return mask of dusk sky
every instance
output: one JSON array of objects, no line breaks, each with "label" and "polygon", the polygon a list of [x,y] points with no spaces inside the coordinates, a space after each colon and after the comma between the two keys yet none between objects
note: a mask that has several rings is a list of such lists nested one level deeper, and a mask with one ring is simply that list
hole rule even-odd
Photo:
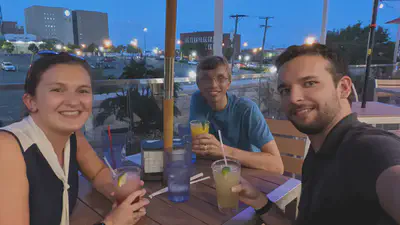
[{"label": "dusk sky", "polygon": [[[269,21],[272,28],[268,30],[266,44],[267,48],[276,47],[286,47],[293,44],[299,44],[303,42],[306,36],[311,35],[320,36],[323,0],[225,0],[224,5],[224,32],[234,32],[234,20],[228,17],[232,14],[246,14],[250,16],[241,20],[237,31],[242,35],[242,43],[247,41],[250,47],[261,47],[263,31],[258,25],[265,23],[257,17],[264,16],[274,16],[275,18]],[[110,36],[114,44],[125,44],[134,38],[139,39],[139,45],[143,46],[143,27],[148,27],[147,40],[147,48],[164,47],[165,15],[165,0],[147,0],[143,1],[135,0],[115,0],[111,1],[99,0],[0,0],[3,13],[3,20],[10,21],[16,21],[21,25],[25,25],[24,14],[24,8],[35,5],[69,8],[73,10],[87,10],[104,12],[108,13]],[[213,31],[214,0],[178,0],[177,39],[180,33],[198,31]],[[372,0],[330,0],[328,26],[329,30],[342,28],[361,20],[366,25],[370,22],[372,10]],[[388,2],[384,8],[379,11],[377,24],[389,29],[392,39],[396,39],[397,25],[388,25],[384,23],[400,16],[400,2]]]}]

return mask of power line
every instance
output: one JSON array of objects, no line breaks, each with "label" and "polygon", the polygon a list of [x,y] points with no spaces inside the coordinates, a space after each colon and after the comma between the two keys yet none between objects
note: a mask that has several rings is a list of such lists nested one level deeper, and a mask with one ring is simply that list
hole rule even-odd
[{"label": "power line", "polygon": [[261,17],[259,18],[265,20],[265,25],[260,25],[260,27],[264,27],[264,32],[262,45],[261,56],[261,64],[259,65],[262,65],[264,61],[264,51],[266,38],[266,34],[267,30],[272,26],[268,26],[268,22],[270,18],[271,19],[275,17]]},{"label": "power line", "polygon": [[233,44],[233,54],[231,58],[232,65],[231,67],[232,71],[234,66],[234,61],[236,54],[236,38],[238,25],[239,19],[244,18],[249,16],[247,15],[243,15],[237,14],[235,15],[231,15],[230,18],[235,18],[235,30],[234,32],[232,44]]}]

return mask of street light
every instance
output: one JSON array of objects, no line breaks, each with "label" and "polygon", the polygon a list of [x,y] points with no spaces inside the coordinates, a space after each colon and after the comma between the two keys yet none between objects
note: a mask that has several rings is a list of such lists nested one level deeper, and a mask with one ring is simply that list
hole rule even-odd
[{"label": "street light", "polygon": [[181,45],[181,41],[179,40],[177,40],[177,45]]},{"label": "street light", "polygon": [[104,43],[104,47],[108,48],[111,47],[112,43],[112,41],[108,39],[106,39],[105,41],[104,39],[103,45]]},{"label": "street light", "polygon": [[198,56],[196,55],[198,54],[194,51],[190,54],[194,57]]},{"label": "street light", "polygon": [[159,50],[157,46],[156,48],[153,49],[153,52],[154,54],[158,54]]},{"label": "street light", "polygon": [[138,40],[137,39],[133,39],[134,40],[131,40],[130,44],[132,45],[130,46],[137,47],[138,45]]},{"label": "street light", "polygon": [[81,44],[82,49],[83,48],[86,48],[86,45],[85,44]]},{"label": "street light", "polygon": [[79,56],[83,55],[81,54],[83,53],[79,50],[76,50],[76,54]]},{"label": "street light", "polygon": [[255,49],[254,47],[253,52],[255,55],[258,51],[258,49],[256,48]]},{"label": "street light", "polygon": [[146,34],[148,30],[146,27],[143,29],[144,34],[143,32],[144,38],[144,61],[146,65],[146,53],[147,49],[146,44]]},{"label": "street light", "polygon": [[61,50],[63,46],[60,44],[58,44],[55,46],[57,50]]},{"label": "street light", "polygon": [[243,45],[244,47],[248,47],[248,42],[244,42]]},{"label": "street light", "polygon": [[250,56],[246,55],[244,58],[244,59],[247,63],[250,59]]},{"label": "street light", "polygon": [[314,36],[310,36],[306,38],[304,43],[307,45],[311,45],[315,43],[316,43],[316,38]]}]

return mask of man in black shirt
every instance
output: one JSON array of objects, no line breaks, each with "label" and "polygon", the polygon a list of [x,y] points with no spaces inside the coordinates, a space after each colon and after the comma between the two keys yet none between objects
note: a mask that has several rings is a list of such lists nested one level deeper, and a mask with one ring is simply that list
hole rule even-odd
[{"label": "man in black shirt", "polygon": [[[281,96],[281,106],[288,118],[298,130],[308,135],[311,145],[303,165],[302,178],[302,189],[299,207],[299,214],[295,224],[304,225],[341,225],[350,224],[354,225],[400,224],[400,138],[393,134],[357,121],[357,115],[351,113],[351,90],[352,82],[348,72],[348,67],[344,60],[335,52],[323,45],[313,44],[314,45],[293,46],[288,48],[277,60],[278,75],[279,79],[278,90]],[[239,193],[242,201],[252,206],[265,222],[269,224],[270,220],[274,220],[276,208],[266,197],[254,188],[248,182],[244,181],[231,190]]]}]

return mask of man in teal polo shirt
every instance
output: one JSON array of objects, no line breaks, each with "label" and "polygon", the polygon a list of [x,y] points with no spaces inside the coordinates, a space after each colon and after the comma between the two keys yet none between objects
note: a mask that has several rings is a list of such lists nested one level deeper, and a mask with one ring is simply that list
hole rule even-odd
[{"label": "man in teal polo shirt", "polygon": [[232,76],[229,64],[223,57],[215,56],[210,56],[201,61],[197,68],[197,77],[196,79],[199,90],[192,95],[190,110],[190,120],[208,120],[210,123],[210,133],[193,137],[192,146],[193,152],[203,156],[222,157],[222,153],[218,136],[218,130],[221,130],[225,151],[228,157],[238,160],[242,165],[253,168],[261,169],[282,174],[283,172],[283,165],[278,148],[263,116],[257,105],[249,99],[236,96],[227,92],[231,84]]}]

